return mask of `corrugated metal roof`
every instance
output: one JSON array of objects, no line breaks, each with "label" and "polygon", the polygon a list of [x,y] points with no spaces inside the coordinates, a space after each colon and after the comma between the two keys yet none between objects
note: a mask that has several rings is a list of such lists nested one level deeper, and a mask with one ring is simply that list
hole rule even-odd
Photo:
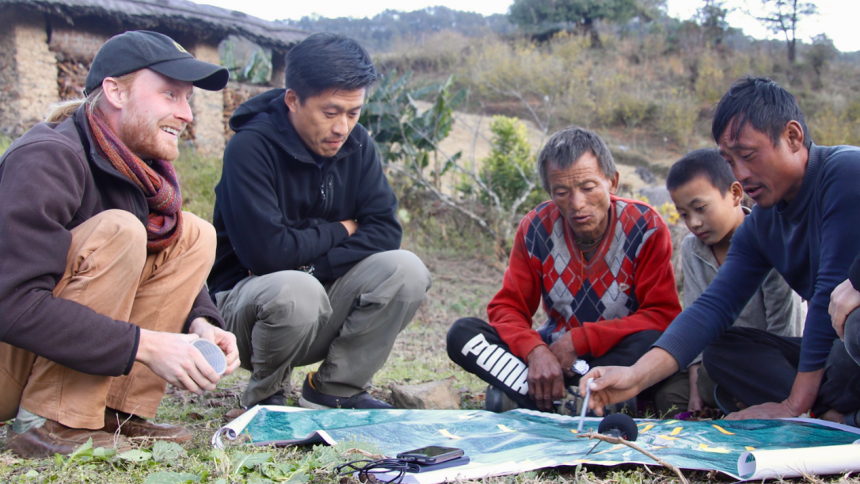
[{"label": "corrugated metal roof", "polygon": [[286,48],[304,39],[309,33],[280,23],[261,19],[238,11],[233,11],[213,6],[199,4],[186,0],[0,0],[0,5],[17,5],[29,8],[36,8],[44,12],[56,14],[72,22],[82,17],[109,17],[118,19],[131,28],[151,28],[156,25],[223,38],[231,34],[243,36],[265,47]]}]

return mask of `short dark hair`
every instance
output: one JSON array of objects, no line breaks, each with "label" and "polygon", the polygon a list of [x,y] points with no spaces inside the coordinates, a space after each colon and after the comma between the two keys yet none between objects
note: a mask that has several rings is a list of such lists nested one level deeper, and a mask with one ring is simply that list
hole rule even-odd
[{"label": "short dark hair", "polygon": [[666,181],[666,187],[670,192],[675,190],[699,177],[705,177],[724,196],[736,180],[728,164],[716,149],[697,149],[686,154],[670,168]]},{"label": "short dark hair", "polygon": [[370,87],[378,78],[378,74],[367,51],[354,40],[339,34],[325,33],[317,33],[310,36],[295,46],[286,54],[285,87],[294,91],[302,104],[309,97],[315,96],[330,88],[349,91]]},{"label": "short dark hair", "polygon": [[717,144],[726,129],[730,129],[729,138],[735,140],[747,122],[751,123],[754,129],[769,135],[774,146],[779,146],[781,133],[789,121],[796,121],[801,125],[804,136],[804,145],[808,150],[811,146],[812,140],[805,123],[804,116],[794,96],[770,79],[763,77],[749,77],[736,81],[721,99],[716,109],[712,126],[712,135]]},{"label": "short dark hair", "polygon": [[614,177],[617,171],[613,158],[606,143],[595,132],[574,126],[570,126],[552,135],[540,152],[537,160],[541,182],[545,192],[550,193],[548,166],[551,163],[562,170],[568,168],[588,151],[592,152],[597,159],[599,168],[608,179]]}]

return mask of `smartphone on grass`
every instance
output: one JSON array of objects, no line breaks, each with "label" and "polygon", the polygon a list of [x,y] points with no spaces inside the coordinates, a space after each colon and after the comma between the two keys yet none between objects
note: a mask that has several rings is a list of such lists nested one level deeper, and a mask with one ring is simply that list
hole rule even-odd
[{"label": "smartphone on grass", "polygon": [[461,449],[448,447],[434,446],[429,446],[396,454],[397,458],[404,461],[430,465],[449,461],[460,457],[464,455],[464,451]]}]

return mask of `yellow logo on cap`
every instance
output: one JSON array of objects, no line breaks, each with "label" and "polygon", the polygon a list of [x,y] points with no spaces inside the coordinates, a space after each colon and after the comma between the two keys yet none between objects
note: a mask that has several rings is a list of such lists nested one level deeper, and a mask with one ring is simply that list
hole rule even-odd
[{"label": "yellow logo on cap", "polygon": [[174,41],[174,45],[176,46],[178,50],[184,53],[188,53],[180,44]]}]

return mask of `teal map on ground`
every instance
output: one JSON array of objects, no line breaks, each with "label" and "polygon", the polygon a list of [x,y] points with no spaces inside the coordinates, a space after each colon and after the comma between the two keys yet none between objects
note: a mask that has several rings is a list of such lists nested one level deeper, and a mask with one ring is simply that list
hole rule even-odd
[{"label": "teal map on ground", "polygon": [[[585,463],[611,465],[629,462],[649,462],[648,458],[630,447],[576,437],[579,419],[525,410],[516,410],[500,414],[485,411],[403,410],[330,410],[291,412],[278,412],[261,409],[243,431],[257,445],[302,443],[325,440],[329,443],[345,441],[373,442],[387,455],[431,445],[462,448],[472,461],[490,464],[540,460],[548,463],[547,467]],[[856,434],[810,422],[775,420],[716,421],[638,420],[639,436],[635,444],[680,468],[714,470],[736,477],[739,456],[745,451],[802,448],[851,444],[860,437]],[[587,418],[583,433],[596,429],[601,419]]]}]

